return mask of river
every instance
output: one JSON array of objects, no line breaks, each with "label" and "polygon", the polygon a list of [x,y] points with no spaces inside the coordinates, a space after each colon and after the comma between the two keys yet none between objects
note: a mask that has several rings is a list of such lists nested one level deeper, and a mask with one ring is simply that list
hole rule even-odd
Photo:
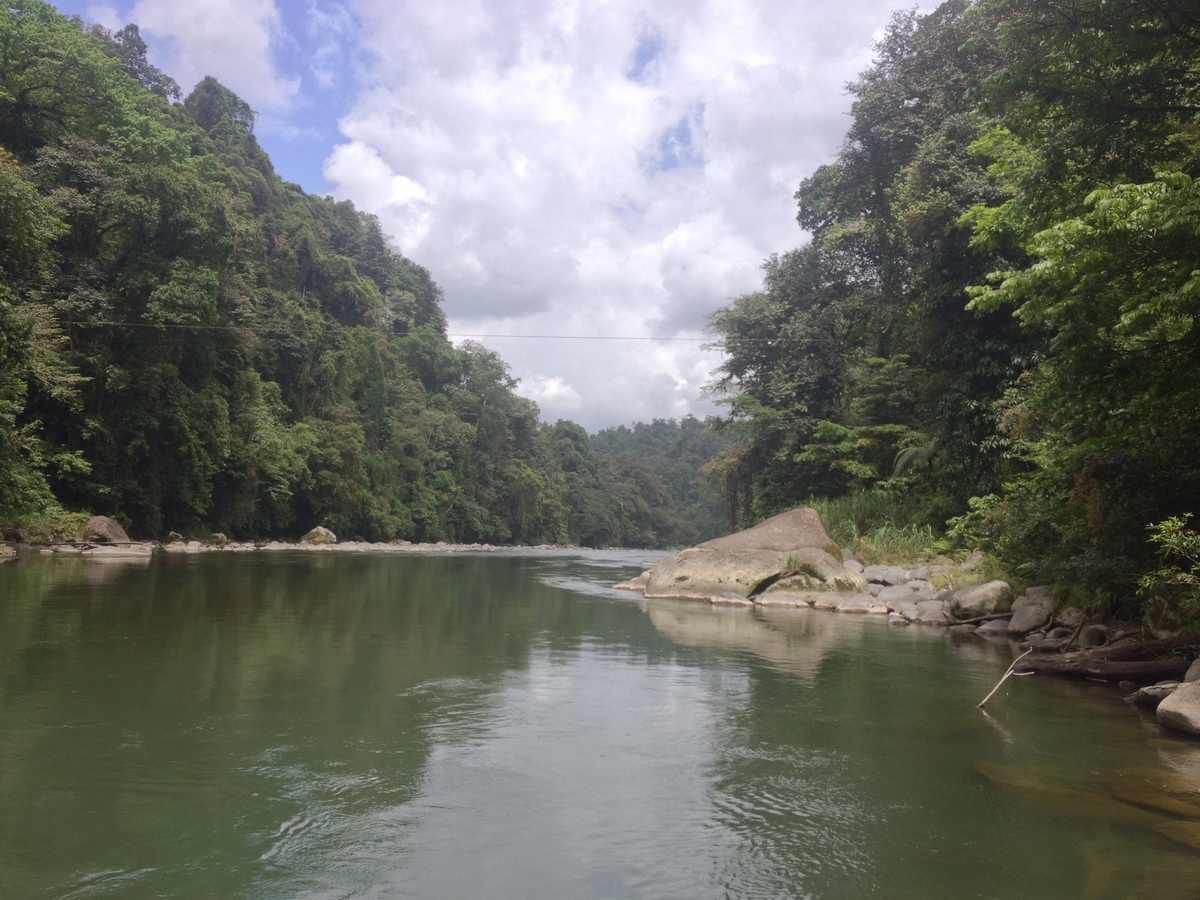
[{"label": "river", "polygon": [[643,552],[547,552],[419,555],[266,553],[157,557],[146,565],[26,556],[0,566],[0,898],[367,898],[1195,898],[1200,897],[1200,853],[1163,836],[1176,820],[1128,801],[1136,789],[1200,784],[1200,743],[1167,737],[1107,686],[1012,678],[982,712],[975,708],[1012,659],[1008,649],[853,616],[807,611],[758,612],[643,600],[608,587],[640,570]]}]

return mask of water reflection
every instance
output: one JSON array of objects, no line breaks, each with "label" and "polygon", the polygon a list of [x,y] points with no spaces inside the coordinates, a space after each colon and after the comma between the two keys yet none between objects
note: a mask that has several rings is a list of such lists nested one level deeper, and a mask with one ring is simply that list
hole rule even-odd
[{"label": "water reflection", "polygon": [[[1197,857],[1156,828],[1190,820],[1145,803],[1152,779],[1170,777],[1184,801],[1196,776],[1200,746],[1159,738],[1113,694],[1087,687],[1015,681],[993,699],[986,717],[974,707],[1007,665],[1007,651],[876,621],[807,611],[722,609],[688,602],[641,602],[605,587],[641,565],[616,554],[395,557],[304,555],[180,557],[94,571],[85,559],[21,560],[0,572],[0,896],[225,897],[427,896],[714,897],[1189,897],[1200,879]],[[1098,794],[1125,816],[1095,813]]]}]

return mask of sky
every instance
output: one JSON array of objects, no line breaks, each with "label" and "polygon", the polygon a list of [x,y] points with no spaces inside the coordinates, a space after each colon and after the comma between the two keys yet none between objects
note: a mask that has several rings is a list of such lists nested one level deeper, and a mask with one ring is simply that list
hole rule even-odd
[{"label": "sky", "polygon": [[72,0],[55,4],[60,11],[114,29],[136,22],[147,45],[149,61],[180,82],[185,94],[205,75],[213,75],[258,112],[255,133],[283,179],[374,213],[397,250],[428,269],[443,290],[452,341],[474,340],[502,355],[522,394],[537,402],[546,421],[569,418],[593,431],[614,425],[719,412],[706,388],[721,360],[706,324],[711,313],[761,286],[761,262],[802,244],[793,196],[801,180],[836,155],[850,122],[847,83],[871,64],[873,46],[900,0],[225,0]]}]

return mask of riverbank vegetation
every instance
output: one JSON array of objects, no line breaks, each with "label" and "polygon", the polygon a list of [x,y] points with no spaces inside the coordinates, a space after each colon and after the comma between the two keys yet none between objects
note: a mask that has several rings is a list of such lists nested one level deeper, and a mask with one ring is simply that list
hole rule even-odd
[{"label": "riverbank vegetation", "polygon": [[726,357],[714,387],[728,405],[725,427],[733,443],[709,465],[723,485],[732,522],[748,523],[812,497],[876,510],[863,528],[928,529],[932,545],[955,542],[995,553],[1029,580],[1058,582],[1094,599],[1111,614],[1178,623],[1185,583],[1145,580],[1176,547],[1160,539],[1200,506],[1200,329],[1200,15],[1184,0],[950,0],[928,14],[897,13],[879,44],[875,63],[852,86],[852,122],[839,156],[804,180],[796,194],[799,224],[812,236],[801,248],[766,260],[763,287],[715,313],[711,323]]},{"label": "riverbank vegetation", "polygon": [[183,98],[173,79],[150,64],[136,25],[113,33],[63,17],[40,0],[13,0],[0,11],[0,521],[8,538],[74,533],[86,509],[113,515],[139,537],[163,537],[169,529],[192,535],[295,536],[322,522],[342,535],[384,540],[679,546],[697,537],[697,529],[676,510],[659,474],[625,452],[597,456],[584,429],[572,422],[542,423],[536,405],[518,395],[503,360],[480,344],[448,341],[439,288],[425,269],[391,250],[375,219],[347,203],[313,196],[280,178],[253,135],[254,113],[245,102],[210,77]]}]

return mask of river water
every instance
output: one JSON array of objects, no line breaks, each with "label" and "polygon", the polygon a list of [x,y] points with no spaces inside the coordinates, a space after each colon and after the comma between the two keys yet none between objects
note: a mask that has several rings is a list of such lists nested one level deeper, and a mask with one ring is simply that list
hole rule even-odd
[{"label": "river water", "polygon": [[1183,820],[1147,811],[1138,790],[1200,790],[1200,743],[1168,738],[1106,686],[1012,678],[981,713],[976,707],[1012,658],[1007,649],[829,612],[723,610],[700,604],[652,602],[607,587],[641,570],[642,552],[553,552],[468,555],[217,554],[129,564],[29,557],[0,566],[0,897],[362,898],[1200,898],[1200,852],[1165,836]]}]

